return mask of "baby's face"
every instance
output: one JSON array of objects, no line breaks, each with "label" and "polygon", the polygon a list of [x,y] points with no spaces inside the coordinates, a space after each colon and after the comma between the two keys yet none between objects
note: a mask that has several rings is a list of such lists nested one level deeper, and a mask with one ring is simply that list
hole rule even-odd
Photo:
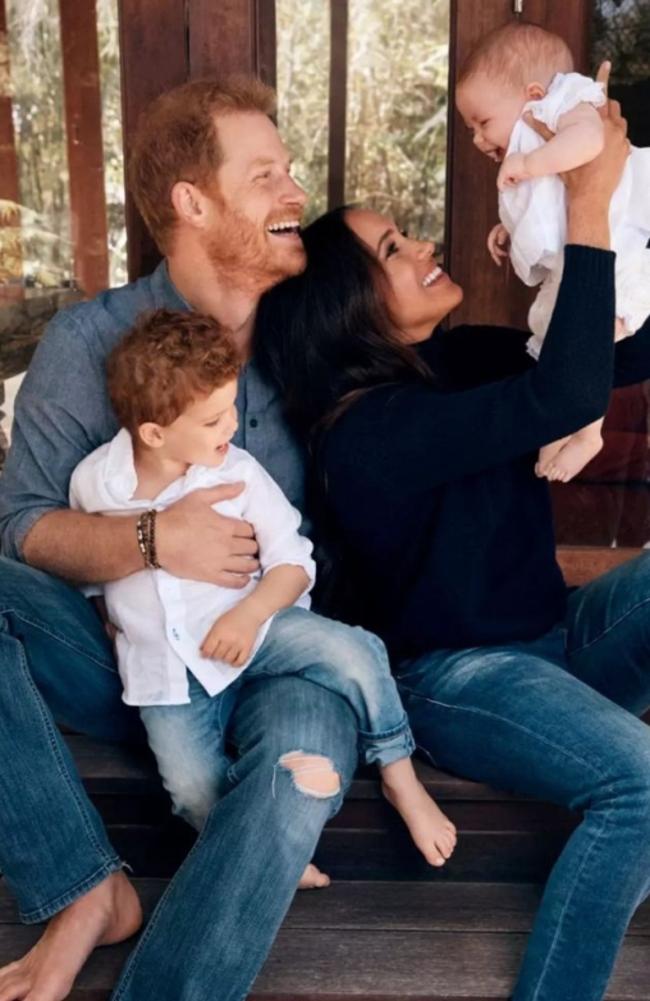
[{"label": "baby's face", "polygon": [[498,162],[502,161],[505,155],[513,128],[520,115],[527,100],[525,88],[510,87],[490,79],[484,75],[478,74],[469,78],[456,91],[456,105],[465,123],[473,132],[473,140],[475,145],[481,152]]}]

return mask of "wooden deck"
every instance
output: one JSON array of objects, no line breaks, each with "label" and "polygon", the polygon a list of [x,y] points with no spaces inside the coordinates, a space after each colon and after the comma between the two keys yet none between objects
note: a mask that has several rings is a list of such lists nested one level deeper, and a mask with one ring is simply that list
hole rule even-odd
[{"label": "wooden deck", "polygon": [[[339,815],[326,827],[316,859],[336,880],[328,890],[298,893],[267,962],[250,995],[250,1001],[507,1001],[510,995],[546,874],[577,819],[565,811],[533,800],[526,800],[419,765],[420,776],[459,827],[459,847],[443,871],[427,868],[409,842],[400,821],[382,800],[374,773],[360,772]],[[149,755],[96,743],[80,736],[67,738],[87,788],[104,819],[113,843],[135,869],[136,885],[149,914],[194,839],[190,831],[171,816]],[[650,998],[650,905],[643,905],[631,925],[608,996],[609,1001],[641,1001]],[[96,951],[84,970],[73,993],[73,1001],[107,1001],[132,943]],[[41,929],[19,925],[13,904],[0,881],[0,965],[34,943]]]}]

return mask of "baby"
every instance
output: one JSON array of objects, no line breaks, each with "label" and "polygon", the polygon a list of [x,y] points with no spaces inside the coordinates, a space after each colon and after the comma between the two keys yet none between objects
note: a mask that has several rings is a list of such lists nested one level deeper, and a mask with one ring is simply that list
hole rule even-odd
[{"label": "baby", "polygon": [[[603,85],[574,72],[571,54],[563,39],[535,25],[515,22],[488,34],[470,55],[461,70],[456,93],[457,108],[474,135],[474,143],[481,152],[501,164],[497,178],[500,223],[488,234],[488,250],[497,264],[509,253],[516,274],[529,286],[542,285],[527,317],[532,334],[526,347],[531,355],[538,359],[554,306],[563,268],[563,249],[566,239],[566,202],[564,186],[558,174],[594,159],[603,148],[604,128],[597,108],[606,102]],[[650,314],[650,250],[646,249],[650,235],[650,149],[633,149],[610,208],[611,247],[617,252],[616,275],[617,316],[614,334],[616,341],[634,333]],[[535,472],[552,480],[569,481],[602,448],[602,419],[570,436],[541,448]],[[527,111],[555,135],[547,142],[522,118]]]},{"label": "baby", "polygon": [[[70,484],[70,506],[87,512],[119,516],[138,512],[137,533],[144,568],[126,578],[103,585],[107,621],[117,628],[115,641],[125,703],[138,706],[163,780],[176,812],[200,830],[223,785],[227,785],[230,762],[224,747],[224,734],[238,686],[256,677],[294,673],[344,696],[357,715],[362,759],[380,766],[384,793],[404,819],[417,846],[432,865],[443,865],[455,847],[456,831],[417,779],[411,759],[414,743],[382,643],[371,635],[338,622],[327,622],[326,638],[339,657],[321,656],[325,621],[308,610],[315,571],[310,541],[299,534],[300,515],[252,455],[230,443],[238,427],[236,406],[238,359],[229,338],[210,317],[160,310],[141,318],[108,358],[108,389],[121,429],[114,439],[89,454],[75,469]],[[246,484],[240,496],[214,506],[220,513],[252,523],[256,534],[261,570],[240,590],[174,577],[159,565],[156,546],[156,514],[194,490],[229,483]],[[325,885],[327,879],[310,865],[300,885]],[[290,652],[308,639],[313,660]]]}]

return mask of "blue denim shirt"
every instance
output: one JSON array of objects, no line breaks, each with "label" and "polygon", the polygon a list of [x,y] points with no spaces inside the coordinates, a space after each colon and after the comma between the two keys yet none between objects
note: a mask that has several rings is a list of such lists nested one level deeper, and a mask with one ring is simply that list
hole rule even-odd
[{"label": "blue denim shirt", "polygon": [[[68,486],[73,469],[83,457],[115,435],[119,427],[108,397],[105,375],[105,358],[140,313],[162,307],[185,311],[191,309],[170,281],[165,261],[151,275],[120,288],[106,291],[94,299],[61,311],[52,319],[36,351],[16,399],[11,448],[0,481],[0,542],[3,555],[21,560],[23,540],[35,522],[47,512],[68,507]],[[290,432],[283,417],[282,403],[274,386],[265,381],[252,361],[241,373],[238,392],[239,428],[233,442],[251,453],[275,479],[293,505],[303,511],[305,488],[305,453]]]}]

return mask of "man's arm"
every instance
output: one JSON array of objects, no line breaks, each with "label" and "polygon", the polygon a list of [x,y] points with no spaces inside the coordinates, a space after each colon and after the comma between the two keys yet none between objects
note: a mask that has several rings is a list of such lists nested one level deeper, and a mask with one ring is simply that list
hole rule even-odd
[{"label": "man's arm", "polygon": [[[136,517],[108,518],[68,510],[69,480],[78,462],[114,433],[106,393],[103,361],[89,351],[79,319],[86,317],[85,326],[92,327],[91,303],[58,314],[50,324],[35,354],[17,397],[11,449],[0,482],[0,537],[3,554],[64,578],[91,583],[106,581],[127,575],[143,567],[135,530]],[[250,524],[217,515],[209,505],[237,495],[242,487],[231,485],[191,494],[158,516],[157,536],[159,561],[173,574],[235,587],[243,586],[257,566],[257,547]]]}]

